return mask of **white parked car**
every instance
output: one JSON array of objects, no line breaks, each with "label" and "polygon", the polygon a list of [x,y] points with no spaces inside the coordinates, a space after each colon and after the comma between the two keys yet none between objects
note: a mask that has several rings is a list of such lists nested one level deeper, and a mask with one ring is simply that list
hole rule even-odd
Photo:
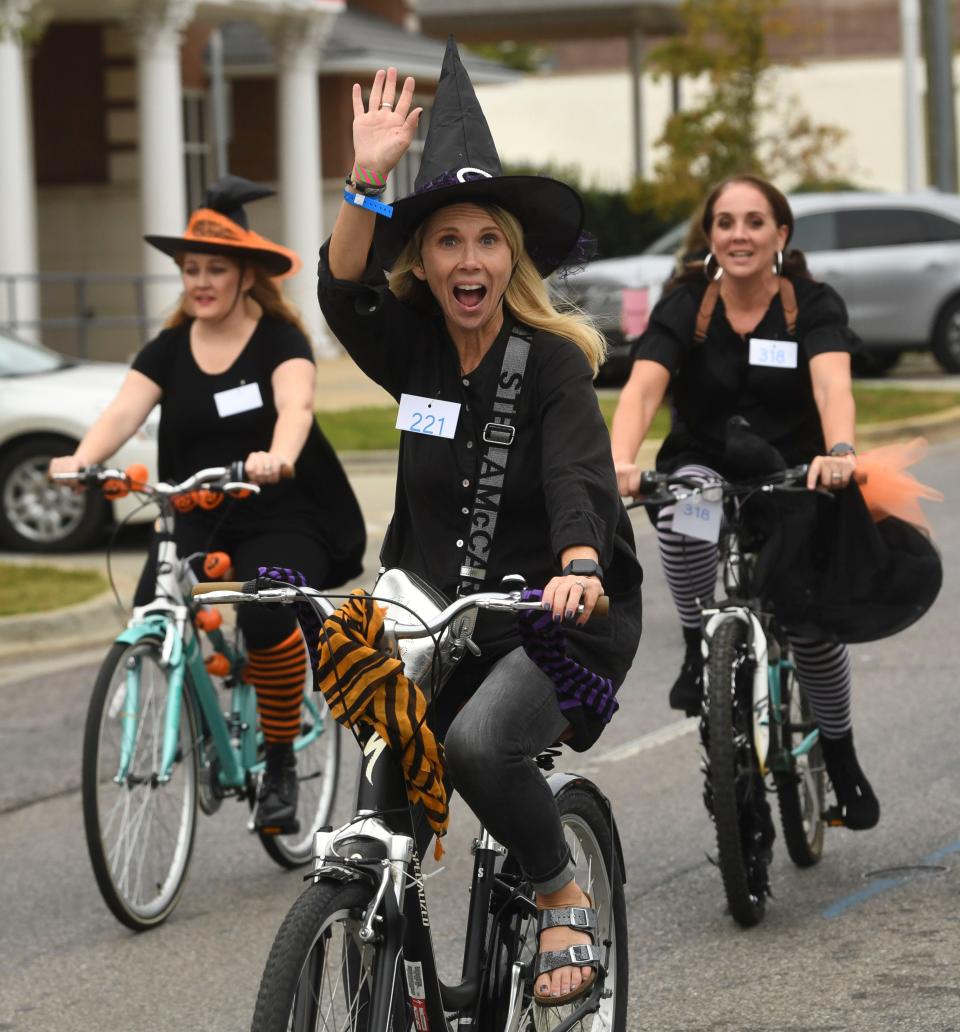
[{"label": "white parked car", "polygon": [[[865,350],[855,358],[855,370],[865,374],[882,372],[893,365],[904,350],[931,350],[946,372],[960,373],[960,197],[932,192],[909,194],[850,192],[793,195],[789,198],[796,222],[791,245],[805,252],[812,276],[835,287],[847,303],[851,325],[864,341]],[[567,279],[566,292],[597,321],[610,347],[610,379],[624,373],[633,341],[641,332],[667,278],[671,275],[687,229],[682,223],[638,256],[597,261]]]},{"label": "white parked car", "polygon": [[[11,548],[40,552],[70,551],[90,544],[112,520],[148,521],[156,516],[152,506],[141,508],[135,496],[109,502],[96,492],[77,493],[48,481],[46,473],[51,457],[72,453],[80,439],[115,395],[128,369],[121,363],[75,362],[43,347],[22,341],[0,330],[0,542]],[[155,409],[139,432],[110,461],[121,469],[138,462],[146,466],[152,479],[156,477],[156,443],[159,415]]]}]

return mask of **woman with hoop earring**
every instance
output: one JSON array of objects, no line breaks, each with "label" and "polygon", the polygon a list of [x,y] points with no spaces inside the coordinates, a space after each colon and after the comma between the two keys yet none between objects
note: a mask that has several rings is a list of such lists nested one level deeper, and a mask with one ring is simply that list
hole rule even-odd
[{"label": "woman with hoop earring", "polygon": [[[851,383],[850,355],[860,342],[848,325],[846,306],[832,287],[811,280],[802,252],[787,250],[795,222],[787,200],[771,183],[750,174],[726,178],[708,195],[700,222],[710,249],[702,261],[691,262],[669,282],[634,350],[634,365],[613,420],[612,447],[621,495],[639,494],[639,471],[634,458],[668,389],[672,387],[672,428],[657,456],[657,470],[706,480],[725,474],[726,423],[734,415],[745,417],[753,432],[776,449],[788,465],[810,463],[807,486],[839,490],[847,485],[857,464],[854,450],[855,406]],[[820,727],[824,757],[839,803],[830,817],[854,830],[873,827],[879,819],[879,804],[858,763],[852,740],[850,662],[846,644],[791,638],[798,674]],[[699,713],[703,689],[699,599],[714,596],[718,547],[672,530],[673,506],[663,506],[655,523],[665,575],[681,620],[686,649],[684,663],[669,695],[670,706],[692,715]]]}]

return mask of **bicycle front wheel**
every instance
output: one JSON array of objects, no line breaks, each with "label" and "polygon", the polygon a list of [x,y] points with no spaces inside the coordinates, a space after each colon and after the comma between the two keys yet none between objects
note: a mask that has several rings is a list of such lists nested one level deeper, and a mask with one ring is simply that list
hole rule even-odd
[{"label": "bicycle front wheel", "polygon": [[371,904],[375,890],[365,882],[319,882],[311,885],[294,904],[279,929],[267,961],[258,992],[251,1032],[399,1032],[408,1028],[402,994],[397,986],[390,1022],[387,1030],[375,1030],[370,1027],[371,996],[375,967],[379,959],[377,944],[363,943],[359,937],[364,911]]},{"label": "bicycle front wheel", "polygon": [[197,778],[196,727],[185,686],[177,720],[178,740],[171,777],[165,781],[160,780],[169,691],[168,672],[160,662],[162,641],[147,637],[134,644],[114,643],[102,664],[91,697],[84,734],[82,768],[82,800],[87,846],[98,887],[110,910],[121,923],[139,932],[161,923],[171,914],[181,895],[193,847],[197,804]]},{"label": "bicycle front wheel", "polygon": [[[570,848],[577,884],[590,895],[597,914],[597,942],[606,966],[603,997],[597,1011],[584,1017],[576,1027],[577,1032],[625,1032],[628,990],[628,950],[623,875],[613,833],[612,818],[592,791],[575,785],[561,791],[557,800],[566,839]],[[497,981],[497,998],[493,1011],[497,1017],[490,1027],[515,1032],[538,1032],[556,1027],[584,1002],[585,998],[562,1007],[543,1007],[533,1000],[533,969],[538,948],[535,909],[531,906],[527,913],[514,918],[514,928],[501,930],[497,937],[497,956],[493,960],[492,970]]]},{"label": "bicycle front wheel", "polygon": [[708,764],[704,794],[705,802],[715,822],[719,866],[731,915],[743,927],[755,926],[763,917],[769,888],[768,869],[774,832],[763,779],[756,763],[752,739],[751,713],[753,664],[748,652],[746,624],[730,618],[718,626],[711,640],[706,668],[707,719],[702,728]]},{"label": "bicycle front wheel", "polygon": [[287,835],[260,835],[261,842],[268,855],[280,865],[289,868],[295,868],[309,862],[313,856],[313,838],[316,830],[329,824],[338,782],[340,755],[340,727],[331,717],[325,700],[321,694],[306,692],[302,716],[301,734],[294,743],[299,784],[298,813],[300,832]]},{"label": "bicycle front wheel", "polygon": [[[811,747],[794,758],[790,770],[775,771],[775,780],[785,841],[790,858],[797,866],[806,867],[816,864],[822,857],[825,823],[822,816],[825,808],[826,777],[820,742],[818,737]],[[810,704],[800,687],[792,663],[781,663],[781,698],[786,717],[785,723],[781,726],[782,744],[785,754],[791,754],[816,727]]]}]

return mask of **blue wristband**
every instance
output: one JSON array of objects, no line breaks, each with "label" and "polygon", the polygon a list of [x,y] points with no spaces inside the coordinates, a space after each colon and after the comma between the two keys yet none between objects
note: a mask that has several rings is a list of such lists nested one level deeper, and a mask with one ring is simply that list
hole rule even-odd
[{"label": "blue wristband", "polygon": [[388,218],[392,217],[393,211],[393,207],[374,198],[351,192],[347,189],[344,189],[343,195],[346,202],[357,207],[361,207]]}]

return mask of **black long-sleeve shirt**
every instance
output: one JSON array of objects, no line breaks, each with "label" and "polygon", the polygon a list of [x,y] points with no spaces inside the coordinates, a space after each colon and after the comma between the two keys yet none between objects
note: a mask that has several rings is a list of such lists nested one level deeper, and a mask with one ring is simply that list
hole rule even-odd
[{"label": "black long-sleeve shirt", "polygon": [[[634,555],[632,530],[619,498],[607,431],[597,402],[588,361],[573,342],[543,331],[536,331],[529,354],[487,574],[487,585],[496,585],[506,574],[521,573],[532,587],[542,587],[561,571],[561,552],[574,545],[595,547],[604,572],[604,588],[614,602],[611,619],[569,631],[570,654],[593,670],[622,684],[639,641],[641,569]],[[458,403],[462,406],[453,440],[409,432],[402,433],[394,514],[381,551],[382,563],[413,571],[452,598],[456,594],[484,443],[483,428],[490,421],[497,382],[514,319],[506,310],[503,328],[477,368],[461,376],[457,352],[439,310],[421,311],[396,299],[379,270],[371,269],[361,282],[336,280],[329,272],[326,245],[320,255],[318,295],[326,320],[360,368],[398,400],[403,393]],[[474,637],[484,653],[479,664],[464,663],[453,680],[477,683],[463,668],[483,669],[521,642],[514,621],[482,613]],[[596,735],[577,736],[582,746]]]}]

